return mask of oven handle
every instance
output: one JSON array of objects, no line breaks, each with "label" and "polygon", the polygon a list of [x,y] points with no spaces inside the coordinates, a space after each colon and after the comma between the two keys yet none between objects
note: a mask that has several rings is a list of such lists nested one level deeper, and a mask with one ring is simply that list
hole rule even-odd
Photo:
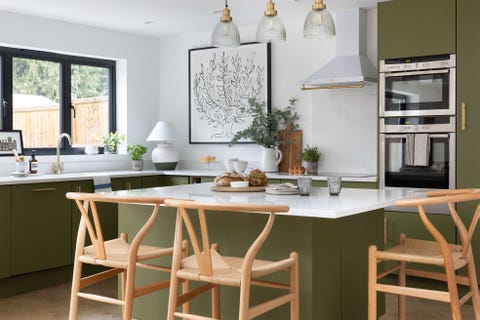
[{"label": "oven handle", "polygon": [[[386,137],[385,138],[406,138],[408,134],[393,134],[387,133],[389,134],[382,134]],[[446,134],[429,134],[429,138],[449,138],[450,136],[448,133]],[[413,134],[422,134],[418,132],[414,133],[410,133]],[[429,133],[424,133],[427,134]]]},{"label": "oven handle", "polygon": [[433,70],[424,70],[420,71],[404,72],[391,72],[385,73],[386,78],[387,77],[394,76],[404,76],[419,75],[434,74],[445,73],[449,73],[450,71],[450,69],[437,69]]}]

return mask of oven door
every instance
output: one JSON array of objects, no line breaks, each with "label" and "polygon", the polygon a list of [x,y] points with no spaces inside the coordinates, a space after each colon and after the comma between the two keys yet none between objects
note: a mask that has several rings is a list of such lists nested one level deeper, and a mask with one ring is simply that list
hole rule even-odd
[{"label": "oven door", "polygon": [[446,69],[427,70],[407,72],[393,72],[380,74],[379,90],[379,96],[380,116],[410,116],[433,115],[455,115],[455,68],[444,68]]},{"label": "oven door", "polygon": [[443,133],[441,134],[428,134],[428,150],[420,150],[427,153],[417,157],[423,158],[424,163],[414,163],[416,159],[412,160],[412,150],[408,142],[418,134],[380,134],[380,161],[379,165],[380,173],[380,188],[391,187],[424,188],[433,189],[451,189],[455,188],[455,133]]}]

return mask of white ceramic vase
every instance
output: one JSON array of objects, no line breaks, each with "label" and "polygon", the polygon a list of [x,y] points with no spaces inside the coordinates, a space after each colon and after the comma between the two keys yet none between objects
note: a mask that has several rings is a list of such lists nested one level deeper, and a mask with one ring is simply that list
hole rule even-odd
[{"label": "white ceramic vase", "polygon": [[278,166],[281,161],[283,157],[283,155],[281,151],[277,148],[267,148],[262,146],[262,157],[260,165],[261,166],[261,170],[265,172],[278,172]]}]

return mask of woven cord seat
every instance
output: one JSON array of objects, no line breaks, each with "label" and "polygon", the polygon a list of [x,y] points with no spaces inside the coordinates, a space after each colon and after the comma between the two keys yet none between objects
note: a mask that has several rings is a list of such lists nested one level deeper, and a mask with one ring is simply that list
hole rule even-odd
[{"label": "woven cord seat", "polygon": [[[468,230],[455,207],[458,203],[470,201],[480,202],[480,189],[460,189],[454,190],[438,191],[427,193],[428,198],[398,201],[395,206],[417,206],[420,217],[425,227],[433,237],[434,241],[422,240],[407,238],[405,234],[400,234],[398,245],[382,251],[373,245],[369,247],[368,262],[368,320],[377,320],[377,292],[389,293],[398,295],[398,320],[406,320],[406,303],[405,296],[421,298],[445,302],[450,304],[452,319],[461,320],[462,316],[460,308],[465,302],[471,299],[476,320],[480,320],[480,299],[471,242],[474,231],[480,215],[480,207],[478,203]],[[423,206],[440,205],[447,205],[461,241],[461,244],[449,244],[437,228],[431,222]],[[406,281],[406,275],[442,281],[447,283],[448,290],[437,290],[407,286]],[[406,266],[406,263],[414,263],[441,267],[444,271],[430,271]],[[394,272],[398,272],[398,285],[380,283],[379,280]],[[387,270],[378,272],[378,264],[384,261],[396,261],[397,265]],[[470,287],[463,297],[459,297],[458,285]],[[466,276],[462,275],[456,271],[466,269]]]}]

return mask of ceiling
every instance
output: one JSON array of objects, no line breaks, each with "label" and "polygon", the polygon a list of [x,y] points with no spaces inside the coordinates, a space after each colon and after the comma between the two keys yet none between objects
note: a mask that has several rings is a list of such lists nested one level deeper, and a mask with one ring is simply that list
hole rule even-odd
[{"label": "ceiling", "polygon": [[[158,37],[182,33],[196,32],[213,30],[214,26],[219,20],[224,4],[224,0],[79,0],[0,0],[0,10],[88,25],[145,35]],[[239,26],[255,25],[260,19],[265,9],[266,0],[229,0],[229,5],[234,22]],[[275,0],[276,8],[280,17],[285,20],[303,19],[310,10],[313,0]],[[329,10],[336,10],[348,7],[357,7],[368,8],[375,7],[377,2],[386,0],[323,0]]]}]

